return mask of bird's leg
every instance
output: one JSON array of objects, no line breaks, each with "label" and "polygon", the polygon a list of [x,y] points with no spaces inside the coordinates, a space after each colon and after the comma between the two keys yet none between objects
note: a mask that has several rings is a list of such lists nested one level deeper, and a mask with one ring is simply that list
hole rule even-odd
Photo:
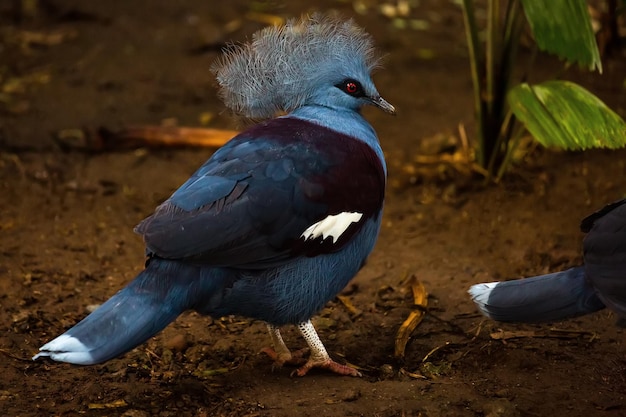
[{"label": "bird's leg", "polygon": [[302,365],[305,361],[302,356],[307,353],[309,349],[303,349],[292,353],[285,344],[280,332],[279,328],[270,324],[266,324],[272,341],[273,348],[268,347],[263,349],[262,352],[266,353],[275,363],[277,366],[281,366],[285,364]]},{"label": "bird's leg", "polygon": [[307,362],[293,373],[299,376],[304,376],[311,369],[315,367],[327,369],[341,375],[354,376],[361,376],[361,373],[357,370],[349,366],[340,364],[332,360],[328,354],[313,325],[310,320],[305,322],[300,323],[298,327],[309,347],[311,353]]}]

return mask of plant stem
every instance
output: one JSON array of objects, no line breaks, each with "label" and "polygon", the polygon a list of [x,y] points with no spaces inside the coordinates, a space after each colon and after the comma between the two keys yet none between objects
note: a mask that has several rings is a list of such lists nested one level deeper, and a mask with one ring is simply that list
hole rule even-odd
[{"label": "plant stem", "polygon": [[486,160],[484,141],[484,135],[485,131],[483,111],[482,90],[481,78],[479,74],[480,63],[482,59],[474,9],[473,0],[463,0],[463,11],[470,63],[470,67],[474,93],[475,118],[477,125],[478,148],[477,157],[479,165],[483,167]]},{"label": "plant stem", "polygon": [[[491,180],[499,170],[502,164],[507,164],[506,155],[513,128],[515,124],[511,112],[507,110],[506,96],[509,90],[522,28],[523,20],[519,0],[510,0],[507,4],[504,17],[504,25],[502,29],[499,24],[500,14],[498,6],[493,6],[489,16],[492,27],[491,31],[493,44],[490,48],[491,52],[498,59],[493,59],[493,73],[488,77],[493,84],[492,93],[488,98],[492,100],[489,104],[489,127],[488,136],[491,140],[490,145],[489,161],[486,168]],[[498,44],[495,36],[501,33],[502,39]],[[493,28],[498,27],[497,33]],[[498,0],[490,0],[498,3]],[[496,50],[497,45],[500,49]]]},{"label": "plant stem", "polygon": [[508,93],[512,76],[512,70],[515,64],[517,55],[518,48],[524,22],[521,6],[519,0],[510,0],[506,11],[505,18],[503,49],[503,61],[502,65],[503,79],[503,90]]},{"label": "plant stem", "polygon": [[498,42],[500,42],[499,29],[499,9],[500,0],[489,0],[488,5],[487,32],[485,51],[486,67],[486,83],[485,94],[483,98],[488,119],[492,118],[494,114],[494,102],[497,92],[497,86],[496,81],[498,77],[498,67],[497,62],[500,58],[497,50]]},{"label": "plant stem", "polygon": [[485,84],[484,93],[481,98],[483,103],[483,150],[484,158],[481,164],[491,176],[491,171],[487,168],[494,155],[498,153],[497,147],[499,126],[500,122],[499,118],[500,110],[497,105],[497,96],[502,93],[498,91],[498,86],[500,59],[499,49],[500,35],[499,9],[500,0],[488,0],[488,7],[485,50]]},{"label": "plant stem", "polygon": [[498,173],[501,167],[506,161],[506,157],[497,165],[496,161],[501,158],[502,148],[504,147],[508,149],[510,136],[506,133],[510,133],[510,128],[513,118],[513,112],[509,109],[503,121],[500,126],[500,130],[497,136],[493,151],[490,157],[487,169],[488,176],[485,181],[488,181],[494,177],[494,172],[497,168]]},{"label": "plant stem", "polygon": [[498,183],[501,179],[504,174],[512,156],[519,143],[520,140],[525,130],[525,128],[521,123],[517,123],[515,127],[511,137],[508,142],[508,146],[503,160],[499,167],[497,174],[495,178],[495,182]]}]

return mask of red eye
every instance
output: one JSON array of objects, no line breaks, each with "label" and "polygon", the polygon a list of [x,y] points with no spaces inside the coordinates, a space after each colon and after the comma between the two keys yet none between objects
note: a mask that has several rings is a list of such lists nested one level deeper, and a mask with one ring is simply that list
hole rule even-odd
[{"label": "red eye", "polygon": [[365,96],[362,85],[358,81],[354,79],[346,79],[341,82],[335,86],[347,94],[356,98],[360,98]]}]

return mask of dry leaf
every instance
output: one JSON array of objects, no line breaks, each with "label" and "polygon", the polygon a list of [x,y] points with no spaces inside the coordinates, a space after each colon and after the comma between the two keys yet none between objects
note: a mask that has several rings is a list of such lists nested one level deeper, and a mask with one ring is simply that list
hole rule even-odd
[{"label": "dry leaf", "polygon": [[108,409],[124,407],[128,406],[128,404],[122,399],[118,400],[117,400],[110,403],[92,403],[88,404],[88,408],[91,409]]},{"label": "dry leaf", "polygon": [[415,276],[412,276],[409,281],[414,297],[414,305],[419,308],[412,311],[401,326],[396,336],[395,347],[395,356],[399,358],[404,357],[406,345],[412,333],[422,320],[425,314],[427,303],[428,294],[421,282],[417,280]]}]

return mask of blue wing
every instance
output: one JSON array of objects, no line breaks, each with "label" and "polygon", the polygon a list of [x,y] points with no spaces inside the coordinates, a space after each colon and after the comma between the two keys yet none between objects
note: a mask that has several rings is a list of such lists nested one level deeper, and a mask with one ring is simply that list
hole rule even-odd
[{"label": "blue wing", "polygon": [[[354,235],[366,220],[379,215],[382,208],[385,180],[382,163],[372,149],[361,141],[309,122],[286,117],[262,123],[237,136],[220,149],[185,183],[149,217],[137,226],[136,231],[143,235],[150,253],[169,259],[188,259],[211,265],[256,268],[277,265],[297,256],[312,256],[341,249]],[[331,239],[303,239],[302,234],[308,227],[330,215],[348,211],[363,213],[362,218],[349,226],[336,242]]]}]

